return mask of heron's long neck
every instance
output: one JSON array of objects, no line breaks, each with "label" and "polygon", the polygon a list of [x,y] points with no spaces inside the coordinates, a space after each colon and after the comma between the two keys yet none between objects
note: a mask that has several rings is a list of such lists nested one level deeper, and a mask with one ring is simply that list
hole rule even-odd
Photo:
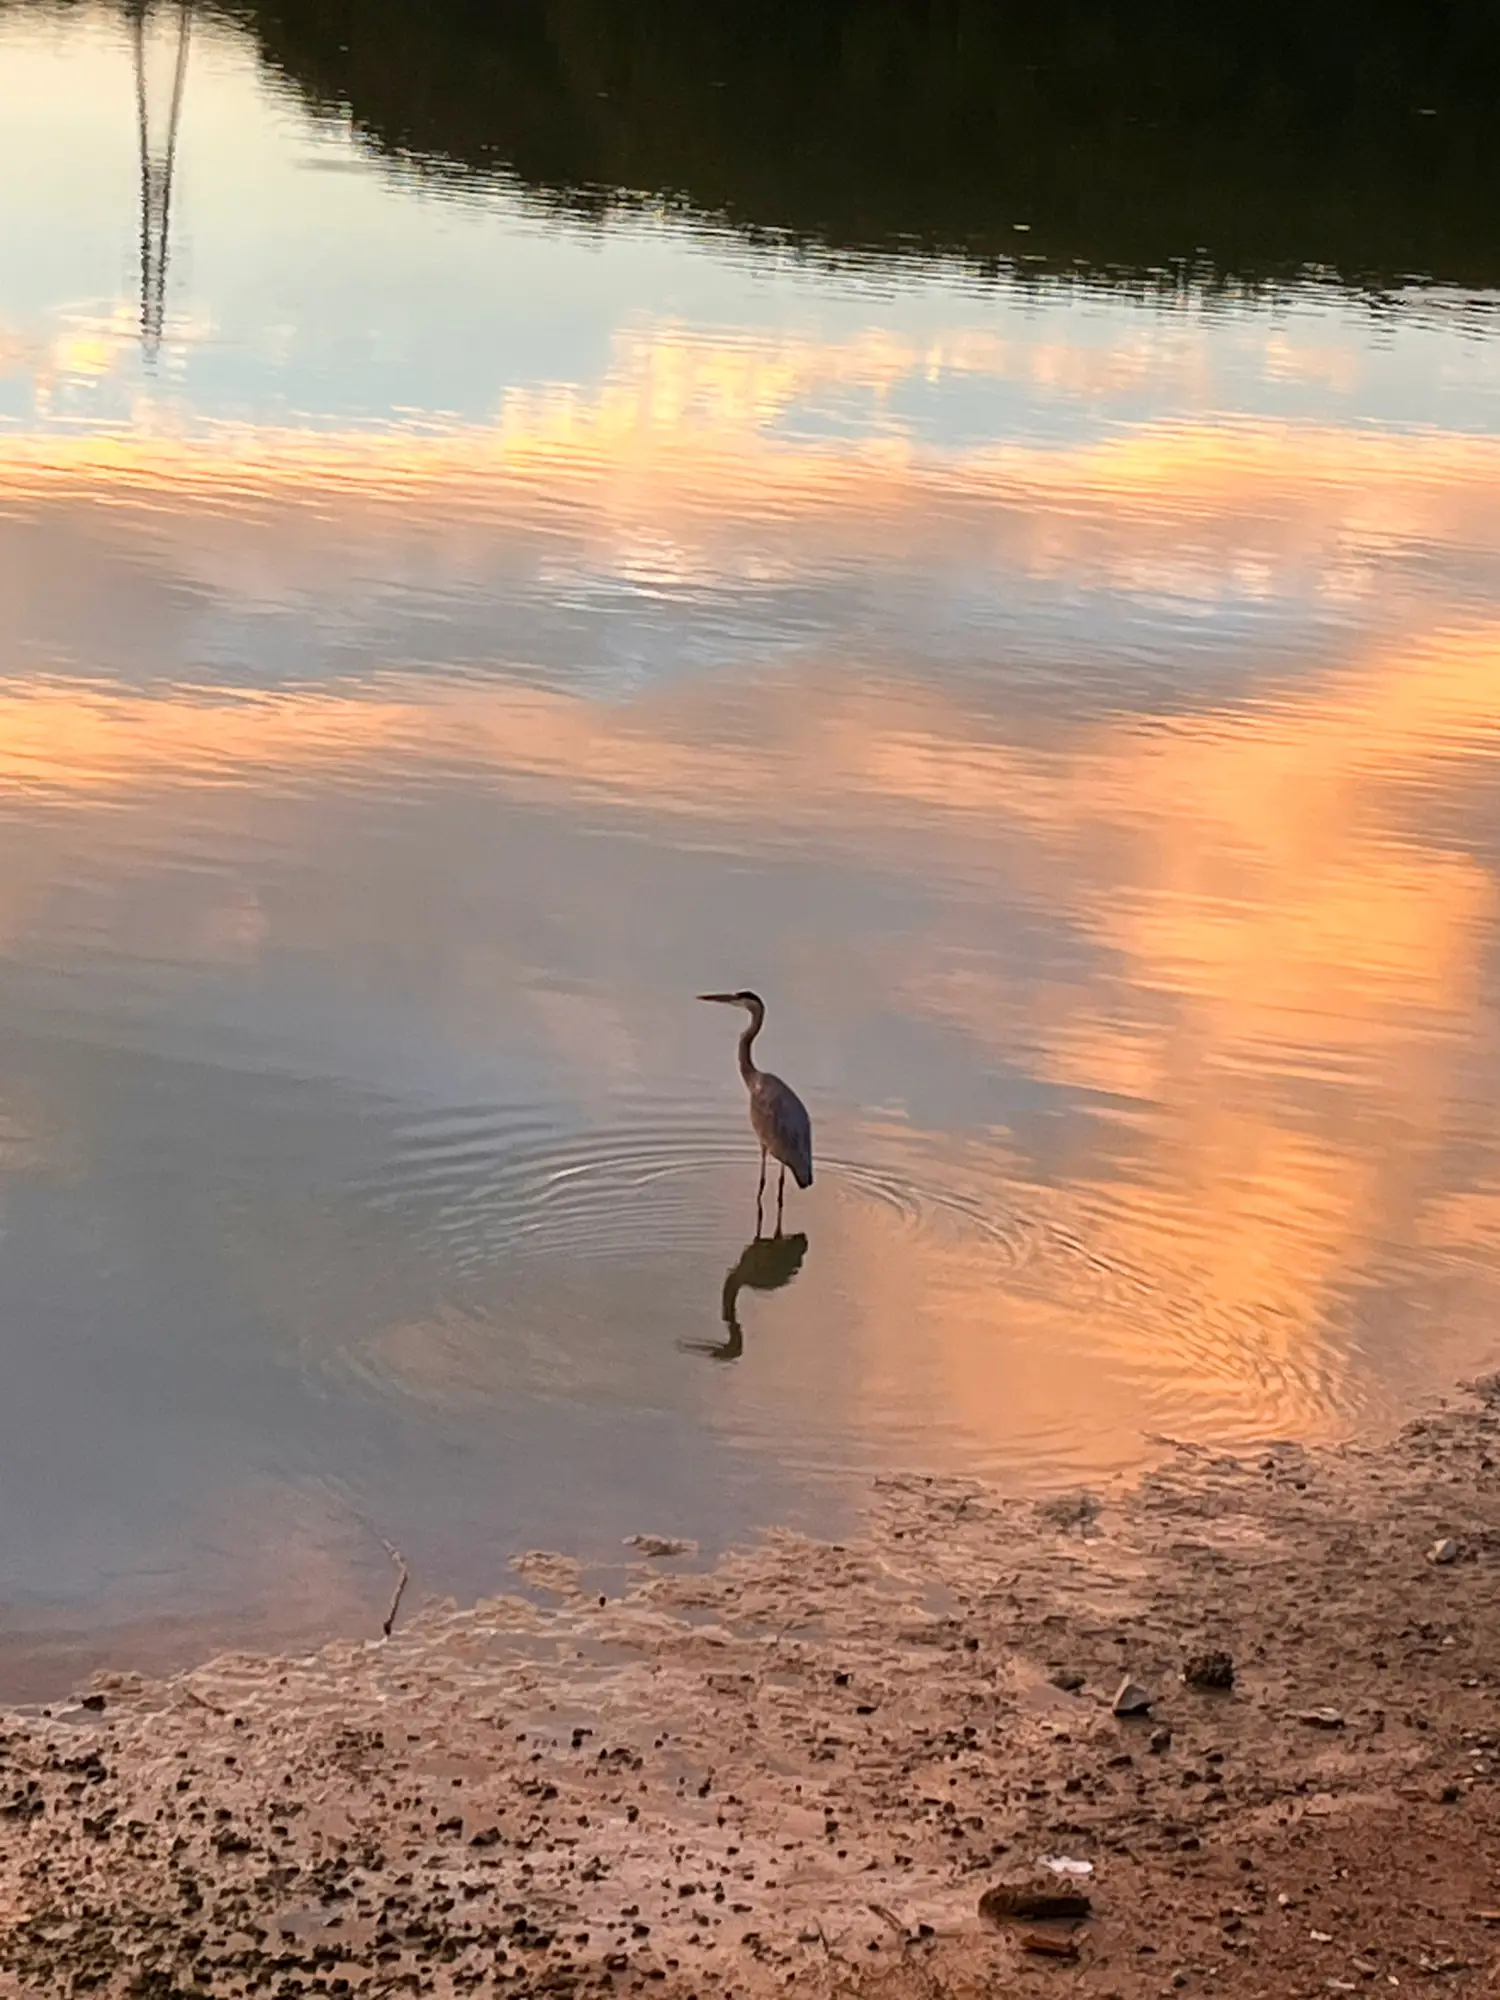
[{"label": "heron's long neck", "polygon": [[740,1073],[747,1087],[753,1087],[759,1073],[751,1054],[752,1045],[762,1026],[764,1016],[762,1007],[751,1010],[751,1017],[739,1040],[738,1055]]}]

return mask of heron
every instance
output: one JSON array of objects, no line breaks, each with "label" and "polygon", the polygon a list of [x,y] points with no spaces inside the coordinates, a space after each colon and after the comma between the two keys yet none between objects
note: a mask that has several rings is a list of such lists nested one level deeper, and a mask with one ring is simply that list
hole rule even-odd
[{"label": "heron", "polygon": [[751,1018],[739,1038],[738,1057],[740,1072],[748,1091],[750,1120],[761,1147],[761,1167],[757,1198],[757,1227],[765,1189],[768,1155],[776,1158],[781,1169],[778,1186],[777,1227],[780,1232],[787,1171],[789,1167],[800,1190],[810,1187],[813,1177],[811,1123],[807,1110],[794,1091],[781,1078],[757,1068],[750,1050],[764,1022],[765,1007],[761,998],[751,990],[698,995],[699,1000],[744,1008]]}]

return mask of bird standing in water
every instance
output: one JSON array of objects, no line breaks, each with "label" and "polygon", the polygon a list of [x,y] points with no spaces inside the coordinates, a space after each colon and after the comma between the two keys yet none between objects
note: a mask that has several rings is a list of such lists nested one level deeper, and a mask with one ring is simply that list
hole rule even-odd
[{"label": "bird standing in water", "polygon": [[789,1168],[800,1189],[807,1189],[813,1181],[811,1126],[808,1112],[794,1091],[781,1078],[757,1068],[750,1052],[765,1018],[764,1002],[752,990],[698,995],[701,1000],[744,1008],[751,1017],[739,1040],[738,1056],[740,1072],[749,1093],[750,1120],[761,1147],[761,1170],[757,1196],[757,1235],[765,1186],[768,1154],[781,1164],[777,1206],[777,1232],[781,1229],[786,1173]]}]

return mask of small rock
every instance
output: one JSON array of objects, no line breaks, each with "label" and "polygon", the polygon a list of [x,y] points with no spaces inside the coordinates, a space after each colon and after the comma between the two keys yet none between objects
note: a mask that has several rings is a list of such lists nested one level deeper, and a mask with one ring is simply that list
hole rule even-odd
[{"label": "small rock", "polygon": [[1223,1650],[1210,1650],[1190,1655],[1185,1661],[1182,1670],[1182,1678],[1187,1685],[1203,1689],[1226,1690],[1234,1687],[1235,1671],[1232,1657]]},{"label": "small rock", "polygon": [[1161,1755],[1170,1749],[1173,1740],[1172,1731],[1163,1725],[1153,1730],[1149,1739],[1148,1748],[1152,1754]]},{"label": "small rock", "polygon": [[1064,1692],[1075,1693],[1084,1688],[1086,1676],[1081,1672],[1075,1669],[1061,1668],[1050,1674],[1050,1684]]},{"label": "small rock", "polygon": [[1326,1730],[1339,1730],[1345,1726],[1345,1719],[1339,1711],[1330,1707],[1321,1707],[1298,1712],[1296,1719],[1304,1725]]},{"label": "small rock", "polygon": [[81,1698],[81,1707],[92,1712],[102,1712],[106,1706],[106,1698],[103,1693],[95,1692],[86,1695]]},{"label": "small rock", "polygon": [[1070,1960],[1078,1958],[1078,1946],[1073,1936],[1065,1933],[1050,1933],[1033,1930],[1020,1932],[1018,1941],[1023,1950],[1035,1954]]},{"label": "small rock", "polygon": [[1429,1560],[1436,1565],[1446,1565],[1454,1563],[1460,1555],[1460,1545],[1457,1540],[1451,1537],[1445,1537],[1434,1543],[1429,1551]]},{"label": "small rock", "polygon": [[1142,1685],[1127,1676],[1121,1683],[1112,1703],[1112,1713],[1118,1717],[1127,1717],[1148,1714],[1152,1705],[1152,1697]]}]

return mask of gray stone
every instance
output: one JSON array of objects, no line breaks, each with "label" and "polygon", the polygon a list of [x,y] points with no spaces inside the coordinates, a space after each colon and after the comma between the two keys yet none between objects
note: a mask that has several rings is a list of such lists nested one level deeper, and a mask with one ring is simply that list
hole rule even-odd
[{"label": "gray stone", "polygon": [[1112,1703],[1112,1712],[1119,1717],[1143,1716],[1149,1713],[1152,1705],[1152,1697],[1142,1685],[1127,1676],[1121,1683]]}]

